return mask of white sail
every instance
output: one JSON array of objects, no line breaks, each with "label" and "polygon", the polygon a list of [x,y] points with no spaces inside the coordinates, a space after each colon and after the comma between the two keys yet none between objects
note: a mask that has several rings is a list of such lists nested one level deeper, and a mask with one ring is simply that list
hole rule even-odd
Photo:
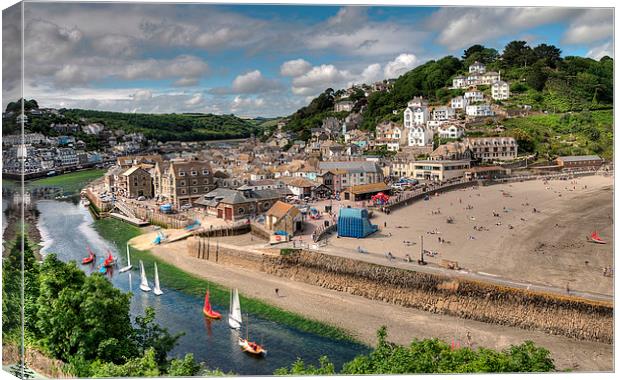
[{"label": "white sail", "polygon": [[127,242],[127,266],[124,267],[120,269],[121,274],[122,273],[127,271],[131,269],[132,267],[130,260],[129,250],[129,246]]},{"label": "white sail", "polygon": [[238,289],[234,289],[234,292],[232,292],[230,306],[228,321],[231,328],[236,329],[240,329],[242,321]]},{"label": "white sail", "polygon": [[155,295],[162,295],[163,293],[160,288],[158,272],[157,265],[158,264],[154,263],[155,267],[155,283],[153,291]]},{"label": "white sail", "polygon": [[140,260],[141,280],[140,288],[142,291],[149,292],[151,289],[149,285],[147,280],[145,271],[144,266],[142,260]]}]

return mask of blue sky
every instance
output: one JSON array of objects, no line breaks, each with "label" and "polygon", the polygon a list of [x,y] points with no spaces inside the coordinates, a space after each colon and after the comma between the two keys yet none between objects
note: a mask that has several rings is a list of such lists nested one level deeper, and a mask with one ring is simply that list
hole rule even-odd
[{"label": "blue sky", "polygon": [[[384,6],[371,7],[246,5],[81,3],[26,3],[25,26],[25,97],[37,99],[43,107],[75,107],[132,112],[198,112],[233,113],[242,116],[273,116],[290,114],[326,88],[342,88],[354,83],[366,83],[395,77],[429,60],[449,55],[460,56],[465,48],[478,43],[501,50],[507,42],[521,38],[534,46],[540,43],[554,44],[562,49],[564,55],[581,55],[598,59],[605,55],[613,56],[613,13],[612,9],[544,8],[406,7]],[[4,105],[15,97],[19,75],[10,63],[3,72]],[[3,11],[3,35],[5,40],[17,39],[19,31],[14,10]],[[5,63],[19,58],[3,43]]]}]

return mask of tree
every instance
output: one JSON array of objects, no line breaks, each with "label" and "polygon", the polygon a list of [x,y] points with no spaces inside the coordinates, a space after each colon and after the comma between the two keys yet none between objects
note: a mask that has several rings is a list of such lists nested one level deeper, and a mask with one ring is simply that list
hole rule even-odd
[{"label": "tree", "polygon": [[533,48],[533,54],[538,62],[542,62],[546,67],[556,68],[559,61],[561,61],[561,50],[553,45],[541,44]]},{"label": "tree", "polygon": [[522,66],[525,67],[529,64],[533,63],[535,57],[531,47],[529,47],[526,41],[510,41],[506,46],[502,54],[503,64],[509,67],[515,66],[520,67]]},{"label": "tree", "polygon": [[182,376],[184,377],[197,375],[202,369],[201,365],[195,361],[193,354],[190,353],[185,355],[183,359],[174,359],[171,361],[167,371],[167,376]]},{"label": "tree", "polygon": [[135,321],[136,326],[134,338],[139,350],[143,353],[150,349],[154,349],[156,362],[162,365],[166,363],[167,354],[176,344],[178,340],[184,334],[171,335],[168,330],[155,323],[155,310],[151,307],[146,307],[144,316],[136,316]]},{"label": "tree", "polygon": [[528,73],[526,79],[527,84],[532,88],[538,91],[542,91],[545,86],[548,76],[544,69],[544,65],[539,61],[530,68]]},{"label": "tree", "polygon": [[157,361],[155,357],[156,355],[154,349],[148,349],[143,356],[131,359],[125,363],[121,364],[107,363],[99,361],[93,362],[91,366],[92,369],[91,376],[96,378],[109,377],[156,377],[161,375]]},{"label": "tree", "polygon": [[492,48],[487,48],[482,45],[477,44],[472,46],[464,51],[463,59],[465,68],[477,61],[485,64],[489,64],[495,62],[499,56],[497,50]]}]

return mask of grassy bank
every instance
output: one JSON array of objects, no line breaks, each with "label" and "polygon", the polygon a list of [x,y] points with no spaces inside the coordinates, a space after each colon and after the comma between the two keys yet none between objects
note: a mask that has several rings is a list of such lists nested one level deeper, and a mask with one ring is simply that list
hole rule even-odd
[{"label": "grassy bank", "polygon": [[[166,286],[198,297],[204,296],[205,290],[209,288],[212,301],[219,305],[229,305],[229,289],[217,284],[208,281],[186,272],[158,258],[149,251],[139,251],[132,249],[132,258],[145,261],[145,266],[150,267],[152,262],[157,262],[160,279]],[[244,310],[258,316],[302,331],[337,340],[359,343],[352,336],[342,329],[325,324],[279,308],[259,300],[240,295]],[[127,241],[141,233],[140,229],[115,219],[109,218],[95,221],[95,228],[105,238],[114,242],[120,252],[124,252]]]},{"label": "grassy bank", "polygon": [[[89,183],[94,180],[103,176],[107,172],[103,169],[91,169],[81,171],[73,172],[56,176],[42,178],[24,182],[27,190],[39,187],[44,187],[48,186],[53,187],[58,187],[63,189],[65,193],[76,194]],[[6,179],[2,179],[2,184],[4,187],[13,189],[19,187],[19,181]]]}]

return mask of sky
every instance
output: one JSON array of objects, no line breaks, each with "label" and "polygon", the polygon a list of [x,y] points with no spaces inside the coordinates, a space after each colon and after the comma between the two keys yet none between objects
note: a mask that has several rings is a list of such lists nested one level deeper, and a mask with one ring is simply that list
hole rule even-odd
[{"label": "sky", "polygon": [[[369,83],[387,78],[394,78],[427,61],[448,55],[461,56],[467,47],[477,43],[500,50],[511,40],[525,40],[532,46],[542,43],[557,45],[566,55],[578,55],[599,59],[606,55],[613,57],[613,9],[547,7],[543,8],[339,6],[88,3],[33,3],[25,3],[24,54],[24,96],[36,99],[41,107],[79,108],[142,113],[195,112],[269,117],[289,115],[327,88],[345,88],[355,83]],[[20,10],[14,7],[3,11],[3,106],[20,97]]]}]

